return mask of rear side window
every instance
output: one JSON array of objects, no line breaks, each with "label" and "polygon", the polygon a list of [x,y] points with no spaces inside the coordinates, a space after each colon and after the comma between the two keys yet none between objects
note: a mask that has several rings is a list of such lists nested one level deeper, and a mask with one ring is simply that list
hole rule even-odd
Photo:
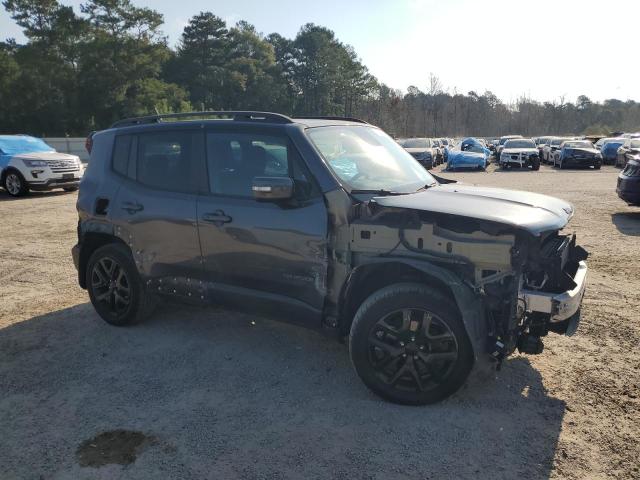
[{"label": "rear side window", "polygon": [[164,131],[156,133],[147,133],[138,135],[137,162],[137,181],[142,184],[154,188],[164,190],[189,193],[197,191],[193,173],[196,167],[198,143],[195,132],[184,131],[168,132]]},{"label": "rear side window", "polygon": [[294,180],[296,198],[309,198],[315,191],[310,176],[300,160],[297,152],[286,136],[253,134],[249,133],[208,133],[206,140],[208,174],[210,191],[214,194],[243,197],[253,197],[252,186],[254,177],[290,177]]},{"label": "rear side window", "polygon": [[123,135],[115,137],[112,165],[114,171],[122,175],[127,175],[129,163],[130,154],[132,139],[132,135]]}]

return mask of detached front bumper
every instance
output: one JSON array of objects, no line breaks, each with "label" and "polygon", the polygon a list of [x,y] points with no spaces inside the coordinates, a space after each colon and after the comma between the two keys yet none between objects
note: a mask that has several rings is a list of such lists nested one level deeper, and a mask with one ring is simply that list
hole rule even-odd
[{"label": "detached front bumper", "polygon": [[522,289],[520,298],[524,300],[527,312],[534,312],[548,316],[550,324],[565,322],[575,324],[573,325],[568,325],[566,332],[569,335],[576,331],[580,315],[580,309],[586,288],[586,280],[588,269],[587,265],[585,261],[578,262],[578,269],[573,279],[576,285],[572,290],[567,291],[560,293],[551,293],[542,291]]}]

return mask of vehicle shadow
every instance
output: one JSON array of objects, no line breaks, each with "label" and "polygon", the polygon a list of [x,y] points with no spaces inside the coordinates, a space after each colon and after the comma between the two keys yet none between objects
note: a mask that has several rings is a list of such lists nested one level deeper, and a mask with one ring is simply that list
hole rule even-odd
[{"label": "vehicle shadow", "polygon": [[612,221],[621,234],[633,236],[640,236],[640,211],[636,212],[616,212],[611,215]]},{"label": "vehicle shadow", "polygon": [[144,323],[124,329],[103,323],[87,303],[19,322],[0,330],[0,420],[3,426],[0,441],[0,477],[86,478],[88,471],[76,461],[76,450],[81,443],[103,432],[119,429],[137,430],[155,439],[131,466],[110,466],[89,472],[96,479],[101,471],[116,476],[113,468],[126,468],[127,478],[350,478],[546,478],[550,476],[566,403],[547,394],[541,377],[524,356],[505,361],[499,380],[475,379],[449,400],[432,406],[410,407],[387,403],[368,391],[354,373],[345,346],[320,334],[285,324],[219,309],[169,306]]},{"label": "vehicle shadow", "polygon": [[62,190],[48,191],[32,191],[25,195],[18,197],[14,197],[9,194],[6,190],[0,188],[0,201],[20,201],[27,200],[31,198],[48,198],[69,195],[77,194],[77,191],[67,192]]}]

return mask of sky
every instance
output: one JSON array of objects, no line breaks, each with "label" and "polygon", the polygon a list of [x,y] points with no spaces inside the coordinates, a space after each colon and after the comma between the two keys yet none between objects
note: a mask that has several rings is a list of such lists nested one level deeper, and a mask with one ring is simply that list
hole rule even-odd
[{"label": "sky", "polygon": [[[403,90],[412,85],[427,91],[431,72],[437,76],[446,90],[459,93],[491,91],[504,101],[514,101],[523,95],[538,101],[575,101],[578,95],[586,95],[596,102],[611,98],[640,100],[640,69],[638,25],[640,18],[640,0],[383,0],[321,0],[311,1],[289,0],[131,0],[134,4],[153,8],[165,15],[163,30],[172,46],[178,41],[183,28],[192,15],[208,10],[226,20],[230,26],[242,19],[254,24],[263,34],[277,32],[292,39],[303,24],[310,22],[330,28],[342,42],[352,45],[372,74],[390,87]],[[20,29],[0,7],[0,38],[12,37],[24,42]],[[77,8],[82,1],[62,1]]]}]

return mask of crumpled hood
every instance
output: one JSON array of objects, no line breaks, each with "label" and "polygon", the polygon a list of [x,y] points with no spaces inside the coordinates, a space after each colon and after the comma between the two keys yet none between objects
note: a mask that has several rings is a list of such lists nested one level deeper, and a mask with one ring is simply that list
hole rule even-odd
[{"label": "crumpled hood", "polygon": [[455,184],[441,184],[419,192],[403,195],[376,197],[372,200],[385,207],[405,208],[460,216],[495,222],[523,229],[536,236],[546,231],[563,229],[573,215],[573,206],[567,202],[553,197],[529,192]]},{"label": "crumpled hood", "polygon": [[14,159],[43,160],[46,161],[69,160],[75,160],[79,161],[79,156],[53,151],[55,152],[44,152],[22,153],[11,156]]}]

